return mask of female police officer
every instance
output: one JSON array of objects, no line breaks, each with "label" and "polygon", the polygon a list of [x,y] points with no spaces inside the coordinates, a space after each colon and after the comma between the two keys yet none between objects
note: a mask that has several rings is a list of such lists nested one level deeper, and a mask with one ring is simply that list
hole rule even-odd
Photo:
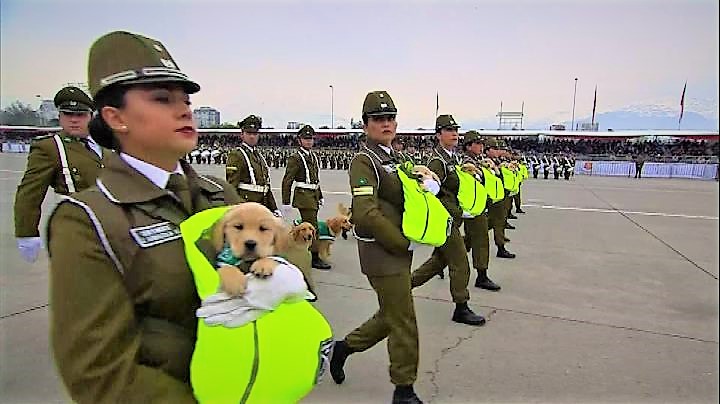
[{"label": "female police officer", "polygon": [[352,209],[361,268],[378,296],[379,308],[375,315],[340,341],[336,342],[330,365],[331,374],[336,383],[342,383],[345,377],[343,366],[348,356],[353,353],[365,351],[387,337],[391,382],[396,386],[392,403],[422,403],[412,389],[417,376],[418,356],[418,333],[411,289],[410,274],[413,244],[403,235],[402,222],[404,203],[402,183],[397,175],[393,175],[396,164],[400,163],[391,147],[391,141],[396,136],[397,125],[395,118],[397,111],[388,93],[384,91],[376,91],[368,94],[364,100],[362,117],[367,138],[367,143],[354,158],[349,171],[350,181],[353,196]]},{"label": "female police officer", "polygon": [[60,376],[75,402],[194,402],[188,375],[197,324],[195,314],[199,301],[177,225],[192,214],[210,207],[238,203],[239,198],[231,186],[220,180],[199,176],[181,159],[197,146],[197,135],[193,122],[188,95],[197,92],[200,87],[179,70],[170,54],[160,42],[127,32],[113,32],[98,39],[90,49],[88,83],[99,113],[90,124],[91,136],[104,146],[112,146],[118,153],[106,153],[105,166],[95,187],[68,197],[58,205],[49,223],[48,239],[51,267],[51,333],[52,345]]}]

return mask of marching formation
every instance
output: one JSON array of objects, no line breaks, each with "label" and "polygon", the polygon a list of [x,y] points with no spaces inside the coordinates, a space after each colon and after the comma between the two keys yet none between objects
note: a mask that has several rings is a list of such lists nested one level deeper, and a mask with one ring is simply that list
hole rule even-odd
[{"label": "marching formation", "polygon": [[[204,395],[217,393],[211,374],[221,376],[214,361],[228,360],[222,349],[210,342],[219,328],[237,328],[225,334],[256,347],[276,343],[278,334],[297,333],[309,360],[302,365],[303,379],[296,373],[282,375],[288,389],[273,389],[272,375],[287,370],[281,357],[239,387],[229,382],[228,394],[246,397],[303,397],[316,382],[328,361],[332,379],[340,385],[347,378],[343,367],[350,356],[369,349],[387,337],[394,403],[422,403],[414,391],[419,359],[419,337],[412,291],[449,269],[449,287],[454,306],[451,321],[479,327],[487,320],[471,309],[469,284],[474,267],[476,288],[497,292],[502,288],[490,278],[490,230],[498,258],[513,259],[505,230],[516,228],[507,221],[522,211],[521,189],[531,164],[536,178],[540,167],[557,172],[571,161],[526,159],[510,152],[504,141],[469,131],[461,141],[458,124],[450,114],[437,117],[435,128],[437,144],[423,161],[404,150],[396,139],[398,110],[387,91],[368,92],[362,106],[364,135],[356,154],[345,149],[331,166],[347,170],[352,199],[348,222],[318,221],[318,211],[325,203],[319,174],[327,159],[313,150],[315,130],[307,125],[296,132],[297,149],[286,152],[280,204],[274,197],[269,171],[279,163],[260,152],[257,137],[263,121],[253,114],[242,120],[241,144],[226,154],[225,180],[198,174],[186,161],[198,144],[188,98],[201,88],[180,71],[161,42],[126,32],[114,32],[100,38],[91,48],[88,68],[91,98],[75,87],[61,89],[55,97],[63,132],[34,140],[15,202],[15,231],[19,252],[29,263],[36,260],[42,245],[38,229],[41,203],[49,186],[63,197],[49,219],[47,240],[51,269],[51,329],[53,353],[63,382],[76,402],[125,401],[189,402],[199,398],[200,385]],[[329,326],[308,302],[317,298],[303,258],[282,257],[284,238],[278,218],[293,220],[295,209],[299,215],[296,228],[312,268],[331,270],[323,229],[332,237],[349,230],[357,242],[360,268],[377,295],[379,307],[375,315],[339,340],[328,339]],[[260,248],[279,254],[272,258],[290,273],[300,270],[310,293],[299,312],[315,322],[298,326],[285,311],[294,301],[261,308],[269,316],[238,323],[224,308],[238,304],[245,290],[273,273],[267,266],[257,270]],[[421,245],[434,247],[431,257],[413,270],[413,252]],[[228,211],[233,217],[206,224],[205,218]],[[219,275],[223,288],[238,296],[215,294]],[[255,367],[247,355],[236,355],[250,367]],[[241,248],[247,255],[234,255]]]}]

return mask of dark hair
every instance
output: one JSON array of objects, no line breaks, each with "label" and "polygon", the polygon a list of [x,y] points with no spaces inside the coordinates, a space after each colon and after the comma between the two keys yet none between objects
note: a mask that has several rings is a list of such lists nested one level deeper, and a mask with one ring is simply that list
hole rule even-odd
[{"label": "dark hair", "polygon": [[128,86],[116,85],[104,89],[94,97],[94,102],[96,106],[96,113],[89,123],[89,132],[93,139],[101,146],[119,151],[120,145],[112,130],[104,120],[101,113],[103,107],[108,106],[122,109],[125,105],[125,94],[129,88]]},{"label": "dark hair", "polygon": [[364,113],[363,112],[362,117],[363,124],[367,126],[368,122],[368,115]]}]

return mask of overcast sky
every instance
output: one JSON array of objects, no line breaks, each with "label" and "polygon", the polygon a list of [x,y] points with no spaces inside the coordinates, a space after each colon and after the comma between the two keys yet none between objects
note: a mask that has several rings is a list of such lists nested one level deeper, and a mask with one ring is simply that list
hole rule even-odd
[{"label": "overcast sky", "polygon": [[686,108],[717,119],[718,95],[718,5],[717,0],[491,1],[309,1],[217,1],[1,0],[0,5],[0,105],[5,106],[16,98],[37,107],[37,94],[49,99],[66,82],[86,82],[88,48],[97,37],[114,30],[130,30],[162,41],[182,69],[203,87],[193,98],[194,106],[213,106],[221,111],[223,121],[236,122],[251,113],[263,116],[265,126],[284,127],[287,121],[304,121],[318,126],[330,123],[332,104],[336,125],[360,118],[362,101],[367,91],[386,89],[399,109],[398,120],[403,128],[428,127],[434,123],[436,91],[440,101],[440,113],[451,113],[466,127],[492,121],[502,102],[505,110],[519,110],[523,102],[529,126],[571,120],[574,78],[578,78],[576,116],[588,116],[592,108],[594,87],[598,86],[598,113],[639,105],[663,105],[677,109],[684,82],[688,82]]}]

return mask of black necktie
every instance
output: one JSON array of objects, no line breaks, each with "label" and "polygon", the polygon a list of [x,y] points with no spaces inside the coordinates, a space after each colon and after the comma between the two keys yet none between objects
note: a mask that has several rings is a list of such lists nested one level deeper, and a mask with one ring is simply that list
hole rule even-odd
[{"label": "black necktie", "polygon": [[192,199],[188,183],[185,177],[181,174],[177,173],[174,173],[170,175],[166,188],[178,197],[183,207],[188,213],[192,214],[193,212]]}]

